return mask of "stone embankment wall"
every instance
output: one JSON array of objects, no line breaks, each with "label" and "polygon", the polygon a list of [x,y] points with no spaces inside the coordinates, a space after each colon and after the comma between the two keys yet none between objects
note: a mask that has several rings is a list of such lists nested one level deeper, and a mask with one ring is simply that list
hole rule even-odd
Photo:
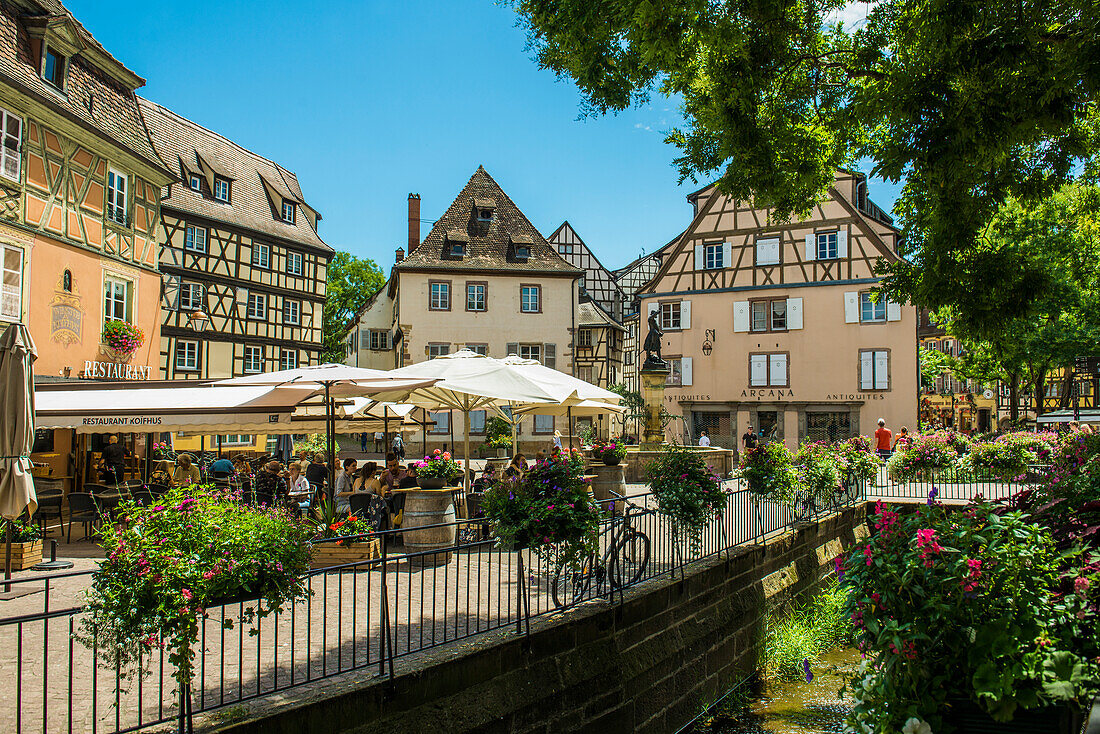
[{"label": "stone embankment wall", "polygon": [[833,569],[832,559],[866,535],[866,504],[800,528],[768,543],[766,548],[746,547],[688,568],[685,579],[663,577],[631,589],[621,604],[591,603],[564,615],[532,619],[530,635],[503,634],[489,635],[398,661],[394,680],[366,678],[377,671],[364,671],[361,679],[333,679],[286,692],[280,701],[258,702],[248,720],[213,727],[224,734],[332,733],[447,734],[453,732],[557,734],[568,732],[665,734],[677,731],[713,700],[756,669],[763,620],[769,609],[814,589]]}]

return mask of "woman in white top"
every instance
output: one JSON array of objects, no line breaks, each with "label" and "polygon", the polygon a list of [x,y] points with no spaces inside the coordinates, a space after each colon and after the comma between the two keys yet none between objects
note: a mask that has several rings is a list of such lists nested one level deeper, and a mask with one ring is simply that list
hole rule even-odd
[{"label": "woman in white top", "polygon": [[288,470],[289,470],[287,481],[289,494],[293,495],[298,494],[307,494],[311,491],[310,484],[301,471],[301,465],[299,461],[294,461],[289,464]]}]

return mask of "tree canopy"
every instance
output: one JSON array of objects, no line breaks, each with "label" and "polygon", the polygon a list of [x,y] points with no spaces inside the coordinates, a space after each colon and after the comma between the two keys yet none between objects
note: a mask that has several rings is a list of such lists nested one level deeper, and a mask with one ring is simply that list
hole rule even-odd
[{"label": "tree canopy", "polygon": [[512,0],[540,65],[578,84],[587,114],[613,113],[645,101],[653,91],[681,100],[685,125],[667,136],[682,152],[676,161],[682,179],[714,178],[727,194],[773,207],[777,218],[804,213],[827,192],[837,168],[869,159],[872,174],[904,183],[897,207],[907,259],[890,267],[884,286],[891,295],[933,308],[948,306],[975,331],[992,323],[991,318],[1026,316],[1042,293],[1042,277],[1022,268],[1014,252],[989,239],[988,223],[1005,201],[1033,202],[1076,178],[1096,176],[1100,131],[1096,92],[1100,83],[1100,2],[1096,0],[887,0],[867,4],[866,22],[850,29],[828,20],[845,2],[833,0]]},{"label": "tree canopy", "polygon": [[327,272],[327,292],[323,310],[322,361],[343,362],[346,356],[345,337],[349,319],[361,309],[371,297],[385,285],[386,277],[381,268],[372,259],[362,259],[345,252],[337,251],[329,264]]}]

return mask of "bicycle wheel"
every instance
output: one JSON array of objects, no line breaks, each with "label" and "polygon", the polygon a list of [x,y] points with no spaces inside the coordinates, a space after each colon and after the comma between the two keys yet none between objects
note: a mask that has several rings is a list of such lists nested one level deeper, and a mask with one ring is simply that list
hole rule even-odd
[{"label": "bicycle wheel", "polygon": [[617,558],[611,565],[611,577],[613,588],[622,588],[636,583],[643,577],[648,565],[650,554],[650,539],[644,534],[631,527],[616,544],[618,553]]},{"label": "bicycle wheel", "polygon": [[809,493],[799,491],[795,497],[792,506],[792,511],[793,519],[797,522],[807,521],[813,516],[815,509],[813,498]]},{"label": "bicycle wheel", "polygon": [[556,607],[560,609],[568,605],[575,604],[584,599],[587,595],[591,586],[592,576],[592,570],[595,560],[594,556],[587,561],[585,569],[579,572],[563,566],[559,566],[552,580],[551,587],[552,598]]}]

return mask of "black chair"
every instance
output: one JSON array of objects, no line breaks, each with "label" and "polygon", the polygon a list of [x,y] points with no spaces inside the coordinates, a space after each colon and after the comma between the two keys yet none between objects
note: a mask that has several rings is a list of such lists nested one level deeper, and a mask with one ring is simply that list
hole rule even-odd
[{"label": "black chair", "polygon": [[90,537],[90,529],[96,526],[101,521],[94,497],[91,493],[83,492],[73,492],[68,495],[69,511],[68,540],[71,544],[71,531],[73,522],[80,522],[84,528],[85,538]]},{"label": "black chair", "polygon": [[156,497],[150,489],[146,488],[139,488],[131,491],[131,499],[144,506],[151,505],[156,498]]},{"label": "black chair", "polygon": [[169,489],[168,485],[155,483],[150,483],[148,486],[149,493],[154,497],[159,497],[166,493]]},{"label": "black chair", "polygon": [[63,490],[36,490],[37,502],[38,506],[35,517],[42,529],[42,537],[46,538],[46,525],[49,517],[57,517],[61,528],[61,535],[65,536],[65,528],[64,517],[62,512],[63,498]]},{"label": "black chair", "polygon": [[363,493],[350,495],[349,500],[351,514],[368,520],[376,531],[388,529],[389,523],[389,507],[383,498],[374,494]]}]

